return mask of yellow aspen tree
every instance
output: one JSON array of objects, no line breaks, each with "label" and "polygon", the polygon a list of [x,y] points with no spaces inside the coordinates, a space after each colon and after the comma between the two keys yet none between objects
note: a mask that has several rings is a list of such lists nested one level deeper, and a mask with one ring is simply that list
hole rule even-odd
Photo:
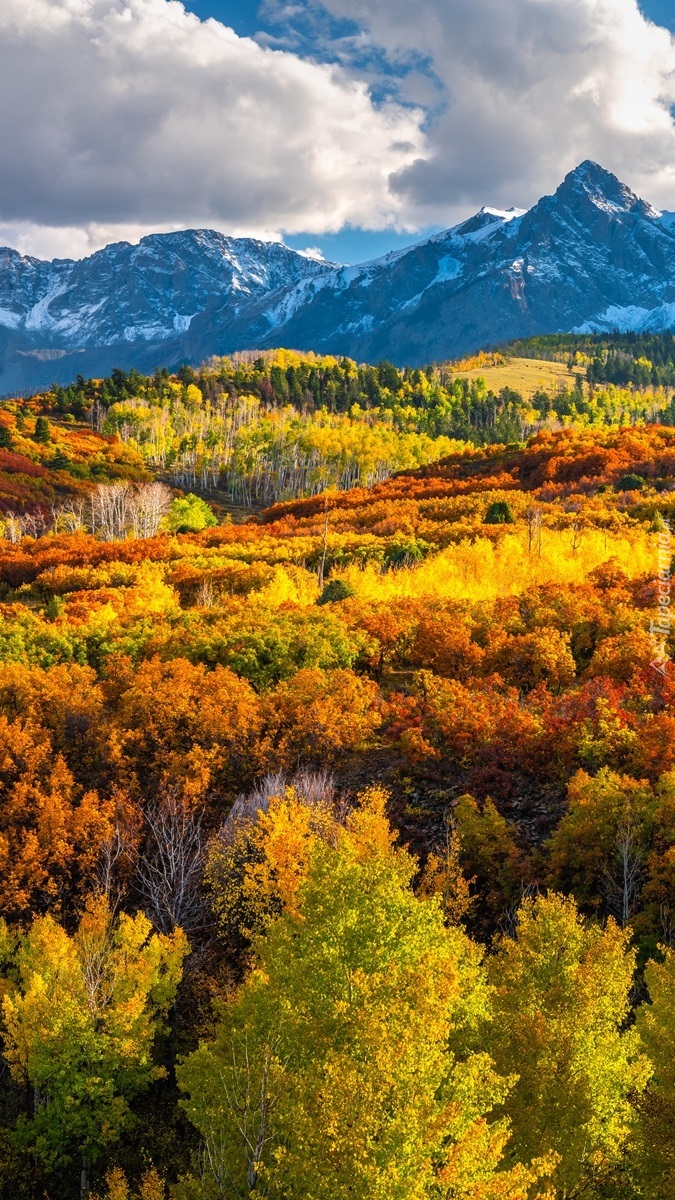
[{"label": "yellow aspen tree", "polygon": [[180,929],[170,936],[152,934],[150,922],[141,913],[133,918],[124,914],[114,921],[104,899],[91,900],[72,938],[50,915],[35,921],[21,942],[15,959],[19,984],[4,995],[5,1059],[15,1080],[31,1088],[32,1116],[18,1119],[16,1141],[51,1169],[73,1167],[79,1159],[81,1195],[88,1194],[91,1167],[132,1123],[130,1100],[166,1072],[152,1060],[153,1043],[173,1002],[188,944]]},{"label": "yellow aspen tree", "polygon": [[643,1090],[651,1073],[636,1030],[622,1028],[629,1012],[635,960],[628,933],[610,919],[605,928],[583,922],[572,899],[553,894],[524,902],[520,910],[515,938],[502,938],[489,965],[489,977],[494,989],[494,1019],[485,1029],[485,1044],[501,1073],[519,1076],[502,1109],[512,1123],[513,1135],[507,1155],[512,1161],[526,1164],[553,1150],[560,1156],[553,1178],[558,1198],[590,1194],[620,1164],[633,1128],[631,1097]]},{"label": "yellow aspen tree", "polygon": [[385,814],[386,792],[372,788],[333,841],[317,839],[294,903],[257,940],[253,971],[241,989],[223,1005],[214,1040],[203,1044],[178,1067],[186,1112],[203,1137],[200,1177],[183,1186],[182,1196],[230,1199],[244,1195],[301,1196],[308,1200],[421,1200],[433,1196],[486,1200],[531,1196],[537,1180],[553,1163],[541,1161],[514,1172],[499,1170],[509,1122],[487,1120],[491,1109],[503,1103],[513,1080],[498,1076],[488,1055],[467,1050],[471,1030],[489,1014],[489,999],[479,950],[461,930],[445,926],[439,897],[417,899],[410,885],[418,864],[406,851],[397,848]]}]

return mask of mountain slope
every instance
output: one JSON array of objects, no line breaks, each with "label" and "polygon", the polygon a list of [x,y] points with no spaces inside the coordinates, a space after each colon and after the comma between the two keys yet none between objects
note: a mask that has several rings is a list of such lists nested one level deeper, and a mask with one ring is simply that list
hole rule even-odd
[{"label": "mountain slope", "polygon": [[1,392],[73,379],[77,373],[102,374],[115,365],[144,369],[179,361],[182,356],[181,337],[196,314],[207,313],[217,305],[221,320],[235,324],[239,315],[259,299],[296,285],[300,279],[324,273],[328,268],[277,243],[265,243],[249,239],[232,239],[211,230],[192,230],[179,233],[147,236],[137,245],[117,242],[81,261],[55,260],[49,264],[8,250],[0,251],[0,388]]},{"label": "mountain slope", "polygon": [[[498,214],[485,210],[472,220],[407,251],[361,268],[334,272],[310,302],[299,306],[281,330],[286,344],[336,351],[345,349],[356,358],[374,361],[384,357],[412,365],[456,356],[485,345],[546,332],[616,328],[670,329],[675,323],[675,231],[667,216],[663,216],[596,164],[584,163],[567,177],[558,190],[525,213]],[[279,344],[279,329],[269,334],[269,344]]]},{"label": "mountain slope", "polygon": [[452,358],[487,345],[549,332],[675,329],[675,216],[655,210],[599,165],[587,161],[568,175],[556,192],[527,211],[485,209],[458,226],[408,248],[356,267],[318,263],[279,244],[229,238],[206,229],[146,237],[136,246],[119,242],[79,262],[64,259],[48,263],[0,250],[0,393],[31,389],[73,379],[77,373],[100,375],[117,366],[146,370],[246,349],[286,346],[347,355],[367,362],[387,358],[400,365]]}]

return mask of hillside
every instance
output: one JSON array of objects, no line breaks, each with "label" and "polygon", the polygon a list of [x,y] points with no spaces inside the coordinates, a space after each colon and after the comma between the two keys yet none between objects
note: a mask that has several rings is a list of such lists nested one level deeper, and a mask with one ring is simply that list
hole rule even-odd
[{"label": "hillside", "polygon": [[[54,388],[33,397],[8,401],[0,408],[0,512],[41,520],[43,529],[71,519],[74,503],[85,521],[98,485],[122,479],[131,484],[154,479],[179,490],[200,493],[216,508],[241,517],[274,501],[314,494],[328,487],[344,489],[375,484],[398,471],[430,464],[460,447],[518,442],[541,430],[555,430],[564,425],[600,428],[611,424],[673,423],[672,339],[638,339],[632,348],[625,339],[575,339],[522,343],[499,353],[403,372],[385,361],[373,368],[350,360],[279,350],[215,359],[197,371],[186,367],[172,377],[165,369],[150,376],[116,370],[110,377]],[[605,375],[623,382],[602,382]]]},{"label": "hillside", "polygon": [[[479,1162],[484,1197],[563,1197],[568,1179],[594,1197],[654,1195],[653,1180],[667,1178],[670,1139],[661,1126],[675,1100],[647,1081],[664,1053],[632,1032],[664,1009],[660,981],[675,976],[673,953],[660,950],[675,903],[673,632],[664,616],[675,507],[675,427],[644,422],[644,410],[670,404],[667,388],[591,383],[525,397],[462,374],[529,370],[526,358],[405,371],[277,351],[213,362],[199,371],[116,374],[6,403],[0,412],[0,971],[4,996],[0,1117],[0,1190],[24,1200],[76,1200],[85,1151],[94,1194],[112,1200],[218,1197],[218,1169],[248,1179],[235,1096],[258,1071],[283,1072],[284,1140],[299,1178],[306,1160],[294,1137],[309,1093],[312,1136],[323,1151],[333,1135],[313,1119],[317,1103],[333,1105],[346,1121],[374,1055],[373,1084],[357,1128],[389,1129],[392,1096],[425,1137],[437,1138],[436,1079],[420,1116],[419,1054],[426,1037],[453,1088],[456,1046],[464,1076],[439,1155],[457,1147],[456,1179],[475,1196],[475,1149],[491,1139]],[[579,1107],[559,1105],[582,1077],[589,1099],[588,1135],[608,1153],[589,1164],[578,1152]],[[342,1069],[327,1081],[324,1062],[345,1045],[346,1030],[359,1051],[346,1107]],[[588,368],[577,345],[538,365],[548,384]],[[612,1053],[587,1054],[586,1030],[600,1027]],[[448,1002],[470,1013],[469,1026],[448,1032]],[[530,1027],[531,994],[543,971],[547,981]],[[607,1087],[622,1122],[603,1125]],[[552,1095],[535,1091],[545,1063],[551,1063]],[[614,348],[593,345],[586,359],[608,364]],[[622,352],[625,371],[646,355],[641,344]],[[400,1027],[409,1032],[412,1057],[401,1062]],[[526,1087],[508,1081],[514,1052]],[[265,1171],[275,1179],[279,1160],[265,1150]],[[394,1075],[381,1095],[383,1055]],[[473,440],[448,437],[463,421]],[[504,1152],[506,1121],[516,1149]],[[38,1078],[41,1100],[27,1104]]]},{"label": "hillside", "polygon": [[[584,365],[573,369],[566,363],[535,357],[528,358],[524,355],[513,355],[510,346],[505,353],[478,355],[476,365],[464,366],[461,361],[451,367],[453,379],[464,379],[471,381],[482,379],[493,394],[498,395],[504,388],[516,392],[524,401],[531,401],[539,392],[554,396],[563,390],[573,392],[579,375],[585,381],[586,371]],[[528,343],[523,348],[527,352]]]}]

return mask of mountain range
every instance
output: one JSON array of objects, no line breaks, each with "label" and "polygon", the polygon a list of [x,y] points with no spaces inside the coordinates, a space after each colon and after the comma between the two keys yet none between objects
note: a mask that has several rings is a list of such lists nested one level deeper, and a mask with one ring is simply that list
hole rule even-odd
[{"label": "mountain range", "polygon": [[275,243],[232,238],[210,230],[198,230],[146,236],[138,244],[116,243],[82,260],[41,261],[9,249],[0,249],[0,394],[35,391],[54,382],[67,383],[78,374],[101,376],[116,366],[147,371],[242,350],[282,346],[350,356],[364,362],[389,359],[398,365],[417,365],[456,357],[480,348],[543,333],[675,329],[675,214],[656,210],[599,165],[586,161],[569,174],[553,195],[545,197],[528,210],[486,208],[452,229],[367,263],[351,266],[322,262]]}]

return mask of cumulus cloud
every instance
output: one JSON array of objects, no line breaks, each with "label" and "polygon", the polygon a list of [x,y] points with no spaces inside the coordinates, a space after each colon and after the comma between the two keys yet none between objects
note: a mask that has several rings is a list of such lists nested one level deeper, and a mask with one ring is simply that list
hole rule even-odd
[{"label": "cumulus cloud", "polygon": [[[297,0],[274,8],[285,27],[309,12],[317,56],[326,29],[341,32],[322,53],[334,63],[307,58],[313,42],[306,36],[260,45],[213,20],[202,22],[175,0],[0,0],[0,240],[29,253],[80,256],[112,240],[136,240],[144,233],[199,225],[269,239],[302,232],[314,237],[348,227],[410,229],[449,224],[485,203],[500,207],[529,204],[555,187],[567,170],[586,157],[598,159],[655,204],[675,209],[675,43],[669,33],[645,20],[635,0],[393,0]],[[372,95],[393,96],[399,96],[377,105]]]},{"label": "cumulus cloud", "polygon": [[209,225],[233,233],[277,238],[283,233],[337,231],[345,222],[377,229],[401,222],[401,195],[389,182],[425,153],[420,111],[395,102],[375,105],[364,82],[337,66],[309,61],[291,53],[263,47],[213,20],[203,22],[172,0],[1,0],[0,21],[0,233],[26,251],[80,254],[111,240],[154,230]]},{"label": "cumulus cloud", "polygon": [[669,33],[646,20],[635,0],[422,0],[323,0],[330,14],[358,22],[398,68],[422,56],[441,87],[440,103],[428,129],[428,146],[415,163],[399,169],[393,182],[408,221],[445,223],[481,204],[529,204],[554,187],[569,169],[588,156],[602,163],[658,205],[675,208],[675,129],[671,110],[675,97],[675,43]]},{"label": "cumulus cloud", "polygon": [[307,247],[298,251],[301,256],[317,261],[321,262],[325,261],[325,256],[320,247],[314,246],[312,247]]}]

